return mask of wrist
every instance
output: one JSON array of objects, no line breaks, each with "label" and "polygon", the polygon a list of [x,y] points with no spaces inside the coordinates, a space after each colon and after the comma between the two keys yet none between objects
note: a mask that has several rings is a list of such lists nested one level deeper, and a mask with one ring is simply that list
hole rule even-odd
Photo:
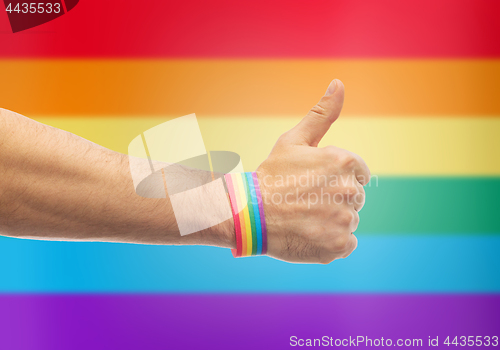
[{"label": "wrist", "polygon": [[259,184],[258,176],[256,172],[247,172],[243,173],[230,173],[225,175],[225,178],[232,211],[235,234],[236,246],[232,251],[234,257],[241,257],[267,254],[267,232],[261,194]]},{"label": "wrist", "polygon": [[236,243],[234,227],[234,222],[232,218],[225,221],[206,230],[206,245],[211,245],[225,248],[236,249]]},{"label": "wrist", "polygon": [[235,231],[233,218],[224,221],[211,227],[183,236],[177,233],[179,238],[177,244],[184,245],[200,245],[215,246],[225,248],[235,249],[236,247]]}]

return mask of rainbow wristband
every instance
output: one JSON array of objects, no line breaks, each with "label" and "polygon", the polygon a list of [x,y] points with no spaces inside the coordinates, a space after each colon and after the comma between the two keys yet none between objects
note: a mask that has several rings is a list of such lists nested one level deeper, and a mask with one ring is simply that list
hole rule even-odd
[{"label": "rainbow wristband", "polygon": [[227,187],[234,221],[236,241],[237,248],[232,250],[233,256],[238,257],[257,255],[263,255],[267,253],[267,231],[262,198],[257,176],[256,172],[249,172],[245,173],[226,174],[225,177]]}]

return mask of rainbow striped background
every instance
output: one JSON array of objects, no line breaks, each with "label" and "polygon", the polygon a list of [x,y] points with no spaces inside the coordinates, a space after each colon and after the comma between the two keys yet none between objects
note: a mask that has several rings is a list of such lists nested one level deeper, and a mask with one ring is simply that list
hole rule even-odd
[{"label": "rainbow striped background", "polygon": [[[332,78],[340,78],[346,86],[345,111],[321,144],[334,144],[360,154],[378,177],[378,186],[371,182],[357,235],[360,247],[347,259],[324,266],[293,265],[266,258],[233,259],[229,250],[206,247],[173,247],[99,243],[48,242],[0,238],[0,349],[288,349],[290,335],[300,338],[366,336],[374,338],[421,338],[426,346],[428,337],[465,336],[500,336],[500,49],[500,2],[492,0],[353,1],[349,0],[265,1],[152,1],[82,0],[72,12],[40,27],[12,35],[5,14],[0,14],[0,106],[74,133],[125,154],[129,143],[138,133],[171,118],[196,112],[207,149],[239,152],[247,170],[254,170],[265,157],[280,134],[293,126],[318,101]],[[237,136],[227,131],[245,130]]]}]

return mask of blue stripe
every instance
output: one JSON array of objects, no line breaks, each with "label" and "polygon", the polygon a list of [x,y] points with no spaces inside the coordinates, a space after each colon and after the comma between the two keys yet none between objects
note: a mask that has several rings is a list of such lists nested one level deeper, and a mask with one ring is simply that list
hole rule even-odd
[{"label": "blue stripe", "polygon": [[251,171],[246,173],[246,175],[248,182],[253,210],[254,217],[256,226],[257,235],[257,255],[262,255],[262,229],[259,209],[257,196],[253,179]]},{"label": "blue stripe", "polygon": [[208,247],[196,247],[154,246],[106,243],[81,243],[34,241],[0,237],[0,292],[6,293],[29,292],[198,292],[304,292],[349,292],[460,293],[500,293],[500,236],[467,235],[459,236],[425,234],[421,236],[380,236],[359,235],[359,248],[347,259],[336,261],[329,265],[305,265],[289,264],[266,257],[233,259],[228,249]]}]

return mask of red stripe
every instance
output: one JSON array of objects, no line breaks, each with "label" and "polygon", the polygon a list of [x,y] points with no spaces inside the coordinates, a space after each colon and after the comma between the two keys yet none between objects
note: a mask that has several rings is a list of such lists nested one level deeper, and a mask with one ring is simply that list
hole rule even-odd
[{"label": "red stripe", "polygon": [[234,221],[235,233],[237,249],[233,249],[231,250],[234,257],[242,257],[242,244],[241,229],[239,219],[239,212],[237,208],[236,200],[233,187],[232,179],[230,174],[225,174],[224,177],[226,181],[226,184],[230,201],[230,205]]},{"label": "red stripe", "polygon": [[60,18],[22,33],[11,34],[6,15],[0,13],[0,57],[201,57],[249,57],[314,58],[331,57],[500,57],[500,0],[420,0],[416,2],[396,0],[355,1],[349,0],[294,0],[214,1],[194,0],[174,1],[154,0],[146,2],[109,0],[105,1],[87,0],[80,2],[73,11]]}]

